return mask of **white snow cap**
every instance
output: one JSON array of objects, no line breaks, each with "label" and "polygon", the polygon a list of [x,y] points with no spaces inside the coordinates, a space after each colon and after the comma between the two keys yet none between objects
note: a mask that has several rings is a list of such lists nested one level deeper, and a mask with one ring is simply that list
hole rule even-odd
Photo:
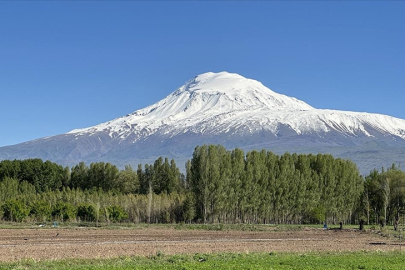
[{"label": "white snow cap", "polygon": [[274,92],[256,80],[248,79],[236,73],[220,72],[218,73],[208,72],[197,76],[193,79],[189,81],[175,92],[179,94],[185,91],[195,94],[208,95],[223,95],[225,104],[221,106],[227,105],[228,107],[239,108],[248,108],[252,106],[267,107],[268,109],[283,110],[287,109],[292,110],[309,110],[314,108],[311,106],[294,98],[279,94]]},{"label": "white snow cap", "polygon": [[315,109],[303,101],[274,92],[259,82],[234,73],[222,72],[217,73],[209,72],[197,76],[187,82],[174,92],[158,102],[143,109],[138,110],[126,116],[92,127],[70,131],[78,135],[107,131],[111,137],[124,139],[131,135],[140,138],[156,133],[174,135],[185,132],[206,133],[226,133],[244,127],[244,131],[253,132],[264,130],[271,132],[277,136],[280,125],[287,126],[297,134],[309,134],[321,132],[337,131],[345,136],[357,136],[361,134],[368,136],[372,136],[368,131],[371,127],[379,132],[405,138],[405,120],[384,115],[374,114]]}]

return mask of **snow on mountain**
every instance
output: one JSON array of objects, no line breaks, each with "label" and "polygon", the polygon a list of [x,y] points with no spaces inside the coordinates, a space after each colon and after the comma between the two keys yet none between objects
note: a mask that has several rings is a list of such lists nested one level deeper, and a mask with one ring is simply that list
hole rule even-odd
[{"label": "snow on mountain", "polygon": [[[299,100],[275,93],[257,81],[245,78],[237,74],[233,74],[225,72],[215,73],[209,72],[195,77],[177,90],[164,99],[155,104],[135,112],[131,114],[97,126],[78,130],[74,130],[70,132],[79,134],[92,133],[104,130],[109,130],[111,137],[118,137],[125,139],[132,131],[137,132],[146,129],[146,133],[152,133],[163,126],[171,126],[172,130],[188,128],[193,127],[197,124],[205,122],[209,119],[213,120],[212,124],[234,119],[249,117],[250,112],[254,112],[258,113],[270,110],[275,111],[286,111],[309,110],[314,108]],[[203,125],[199,131],[207,129],[207,125]]]},{"label": "snow on mountain", "polygon": [[218,134],[232,132],[237,134],[252,133],[264,130],[269,131],[277,137],[280,132],[280,127],[288,129],[297,135],[310,134],[317,134],[322,137],[326,133],[333,131],[339,132],[344,136],[362,136],[373,137],[373,132],[377,131],[386,135],[396,136],[405,139],[405,120],[383,115],[375,114],[316,109],[300,100],[276,93],[255,80],[245,78],[237,74],[224,72],[216,73],[209,72],[197,76],[168,96],[155,104],[123,117],[89,128],[73,130],[69,134],[84,135],[107,131],[110,137],[124,140],[130,136],[134,142],[145,137],[156,133],[174,136],[181,133],[189,132],[207,134]]},{"label": "snow on mountain", "polygon": [[197,76],[157,103],[117,119],[88,128],[72,130],[68,133],[0,148],[0,159],[16,159],[39,158],[69,165],[75,165],[79,162],[110,162],[119,166],[130,164],[135,166],[140,163],[150,163],[160,156],[176,159],[180,164],[190,158],[195,146],[205,144],[220,144],[230,149],[237,147],[244,150],[267,149],[279,154],[286,152],[305,153],[329,153],[336,157],[349,158],[357,163],[362,173],[367,173],[372,169],[405,161],[405,120],[384,115],[321,109],[317,109],[297,99],[273,92],[259,82],[239,75],[225,72],[215,73],[209,72]]}]

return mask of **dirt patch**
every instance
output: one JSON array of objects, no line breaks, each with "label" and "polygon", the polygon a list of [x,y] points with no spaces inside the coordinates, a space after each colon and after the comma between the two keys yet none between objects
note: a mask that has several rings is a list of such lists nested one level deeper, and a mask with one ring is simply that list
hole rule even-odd
[{"label": "dirt patch", "polygon": [[68,258],[103,258],[136,255],[147,256],[159,253],[170,254],[228,252],[257,252],[286,251],[293,252],[332,251],[336,252],[345,251],[378,250],[396,250],[405,249],[398,241],[387,239],[372,233],[353,230],[333,230],[311,229],[299,231],[268,231],[262,232],[179,230],[162,228],[126,229],[115,229],[77,228],[73,229],[49,228],[36,228],[34,229],[0,229],[0,261],[11,261],[29,258],[40,260],[48,260]]}]

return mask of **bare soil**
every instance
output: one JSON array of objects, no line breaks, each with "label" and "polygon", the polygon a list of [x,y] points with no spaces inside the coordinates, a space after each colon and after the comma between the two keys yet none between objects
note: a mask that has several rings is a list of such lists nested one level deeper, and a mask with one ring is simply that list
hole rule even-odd
[{"label": "bare soil", "polygon": [[224,252],[269,252],[273,251],[284,252],[296,252],[329,251],[333,252],[371,250],[384,250],[384,251],[405,249],[399,241],[382,237],[372,232],[363,232],[355,230],[335,230],[309,229],[298,231],[209,231],[197,230],[180,230],[165,228],[119,229],[79,228],[68,229],[64,228],[35,228],[31,229],[0,229],[0,261],[13,261],[30,258],[37,260],[49,260],[71,258],[106,258],[135,255],[146,256],[162,253],[167,255],[174,254],[184,254]]}]

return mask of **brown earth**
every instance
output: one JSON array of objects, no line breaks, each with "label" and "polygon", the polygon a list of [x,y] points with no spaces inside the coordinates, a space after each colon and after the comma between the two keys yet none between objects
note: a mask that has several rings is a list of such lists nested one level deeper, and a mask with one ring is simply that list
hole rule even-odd
[{"label": "brown earth", "polygon": [[37,260],[48,260],[70,258],[103,258],[136,255],[146,256],[155,255],[160,252],[164,254],[185,254],[223,252],[269,252],[273,251],[290,252],[333,251],[331,252],[372,250],[396,250],[405,249],[398,240],[389,240],[371,232],[362,232],[355,230],[333,230],[309,229],[298,231],[217,231],[189,230],[180,230],[164,228],[120,229],[78,228],[69,229],[61,228],[35,228],[31,229],[0,229],[0,261],[12,261],[30,258]]}]

